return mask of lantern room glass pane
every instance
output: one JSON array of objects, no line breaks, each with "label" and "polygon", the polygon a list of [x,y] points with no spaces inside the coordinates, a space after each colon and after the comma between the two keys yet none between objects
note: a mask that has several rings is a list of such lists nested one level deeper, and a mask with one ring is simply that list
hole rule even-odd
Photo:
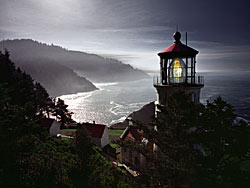
[{"label": "lantern room glass pane", "polygon": [[169,76],[169,80],[171,84],[176,84],[183,83],[185,82],[186,74],[186,68],[185,64],[183,60],[179,58],[174,58],[176,59],[173,59],[170,65],[169,72],[170,73]]}]

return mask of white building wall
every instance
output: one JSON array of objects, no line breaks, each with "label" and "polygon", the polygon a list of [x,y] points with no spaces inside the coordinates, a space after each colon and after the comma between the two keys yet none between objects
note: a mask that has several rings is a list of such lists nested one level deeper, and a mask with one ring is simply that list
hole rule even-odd
[{"label": "white building wall", "polygon": [[165,86],[155,86],[156,90],[157,88],[157,93],[158,103],[161,105],[165,105],[166,103],[167,98],[174,94],[175,93],[179,91],[182,91],[186,93],[187,94],[191,93],[193,94],[192,99],[194,103],[199,104],[200,102],[200,88],[201,90],[202,86],[183,87]]},{"label": "white building wall", "polygon": [[54,120],[49,130],[50,135],[55,136],[59,134],[60,134],[60,123],[55,120]]},{"label": "white building wall", "polygon": [[107,127],[106,125],[101,139],[101,148],[106,147],[104,146],[108,145],[109,141],[109,132]]}]

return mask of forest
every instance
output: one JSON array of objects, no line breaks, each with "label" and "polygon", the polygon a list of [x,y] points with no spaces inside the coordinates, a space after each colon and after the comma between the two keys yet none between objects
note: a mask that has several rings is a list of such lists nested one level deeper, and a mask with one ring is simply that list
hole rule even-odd
[{"label": "forest", "polygon": [[182,93],[177,93],[168,99],[166,108],[161,108],[163,115],[152,122],[158,129],[150,129],[140,122],[136,122],[137,128],[143,130],[143,137],[157,145],[159,149],[154,153],[148,150],[143,143],[118,142],[122,146],[129,147],[142,153],[147,158],[147,166],[136,180],[131,177],[123,170],[115,166],[102,155],[100,149],[92,144],[85,129],[79,124],[76,134],[76,138],[70,141],[50,136],[46,130],[39,123],[42,118],[54,115],[64,124],[72,121],[71,114],[62,100],[51,98],[44,87],[39,83],[34,81],[31,76],[24,72],[11,61],[9,51],[0,52],[0,162],[0,187],[104,187],[120,187],[166,187],[170,188],[199,187],[207,188],[212,187],[219,188],[250,187],[250,128],[248,123],[243,121],[235,122],[237,116],[234,112],[233,107],[220,97],[205,105],[201,104],[196,105],[192,102],[191,97]]},{"label": "forest", "polygon": [[39,121],[49,113],[56,113],[64,110],[63,105],[53,105],[55,100],[51,99],[43,86],[36,82],[34,83],[31,77],[16,66],[10,59],[10,54],[6,51],[0,54],[0,151],[0,162],[0,187],[81,187],[131,187],[130,182],[124,172],[114,166],[100,154],[100,149],[92,145],[85,130],[80,125],[78,130],[76,139],[69,142],[49,135],[47,131],[40,126]]}]

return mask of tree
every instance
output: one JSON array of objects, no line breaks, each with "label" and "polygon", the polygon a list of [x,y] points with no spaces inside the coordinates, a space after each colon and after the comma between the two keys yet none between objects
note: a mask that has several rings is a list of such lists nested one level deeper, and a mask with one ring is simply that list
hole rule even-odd
[{"label": "tree", "polygon": [[73,113],[68,111],[67,107],[69,106],[67,105],[66,105],[62,99],[58,98],[57,101],[55,98],[55,109],[53,111],[53,115],[57,117],[59,120],[60,123],[61,121],[61,126],[63,127],[68,123],[72,123],[75,121],[72,119],[72,115]]},{"label": "tree", "polygon": [[[47,109],[51,107],[49,103],[50,100],[45,89],[38,83],[34,85],[32,78],[21,70],[15,67],[14,63],[9,58],[9,53],[3,54],[0,51],[0,154],[0,187],[81,187],[129,187],[128,178],[115,166],[101,155],[101,151],[92,145],[88,139],[86,131],[80,128],[77,132],[77,139],[75,143],[70,141],[69,142],[50,136],[47,131],[40,126],[38,122],[43,116]],[[69,122],[64,118],[70,118],[65,114],[71,114],[67,110],[67,106],[63,101],[58,99],[56,108],[58,115],[65,122]]]},{"label": "tree", "polygon": [[[72,172],[79,164],[79,159],[75,152],[73,147],[66,143],[50,136],[38,123],[42,117],[40,112],[47,107],[44,103],[48,98],[46,90],[42,91],[46,94],[44,96],[40,95],[36,89],[38,85],[35,86],[31,77],[19,69],[15,67],[14,63],[9,59],[9,53],[2,54],[0,51],[0,154],[0,187],[73,187],[72,176]],[[42,100],[37,100],[40,96]]]},{"label": "tree", "polygon": [[206,109],[205,107],[200,118],[200,123],[197,129],[197,140],[202,148],[203,154],[198,161],[200,165],[197,172],[197,183],[202,187],[228,187],[226,188],[235,187],[249,187],[250,185],[250,129],[249,125],[243,121],[238,122],[240,123],[235,122],[236,115],[233,111],[233,107],[220,97],[219,97],[213,101],[215,102],[207,102]]},{"label": "tree", "polygon": [[45,113],[49,119],[51,112],[52,114],[54,107],[55,109],[55,105],[52,100],[49,96],[49,95],[46,90],[40,83],[36,82],[34,86],[35,91],[35,101],[37,105],[37,110],[39,113],[39,115],[43,116]]},{"label": "tree", "polygon": [[67,188],[70,187],[74,187],[74,170],[77,169],[80,163],[80,159],[75,152],[74,146],[73,146],[68,143],[54,137],[52,137],[47,134],[40,136],[32,134],[34,135],[29,135],[23,136],[19,138],[16,146],[17,148],[17,155],[18,157],[16,161],[19,173],[19,187],[63,187]]},{"label": "tree", "polygon": [[93,152],[92,148],[93,146],[93,144],[92,144],[87,131],[86,130],[83,125],[79,124],[78,123],[78,127],[76,133],[75,143],[77,151],[78,154],[80,158],[86,167],[87,161],[89,157]]},{"label": "tree", "polygon": [[76,148],[77,153],[81,161],[79,167],[79,171],[80,177],[78,177],[78,181],[80,186],[92,188],[106,187],[121,188],[125,188],[134,187],[131,181],[122,170],[115,166],[109,161],[100,153],[102,153],[101,149],[96,146],[92,144],[87,132],[82,124],[78,124],[78,128],[76,134],[75,142]]},{"label": "tree", "polygon": [[10,56],[8,51],[6,49],[5,54],[0,53],[0,84],[3,84],[6,89],[7,87],[10,97],[11,95],[12,99],[8,104],[16,104],[24,107],[28,105],[30,107],[23,110],[28,110],[26,114],[26,118],[34,119],[34,118],[38,119],[39,117],[37,115],[38,113],[42,117],[46,111],[48,111],[49,104],[53,104],[46,90],[38,83],[34,84],[33,80],[30,75],[27,74],[20,69],[15,67],[14,63],[10,60]]},{"label": "tree", "polygon": [[250,184],[249,178],[250,170],[250,127],[245,122],[235,123],[236,114],[234,114],[232,106],[224,101],[219,97],[212,102],[207,102],[207,105],[196,105],[191,101],[191,97],[182,93],[175,93],[173,96],[169,97],[165,107],[161,107],[161,114],[153,122],[156,129],[149,128],[139,122],[135,122],[138,129],[142,129],[144,133],[143,137],[156,144],[158,148],[152,155],[146,151],[142,144],[138,145],[134,144],[130,147],[134,148],[138,147],[137,150],[144,154],[147,159],[147,167],[142,173],[142,184],[148,180],[148,187],[160,186],[177,187],[248,187]]},{"label": "tree", "polygon": [[161,114],[153,122],[156,128],[156,129],[149,128],[136,122],[138,128],[143,130],[144,134],[143,136],[150,141],[156,144],[157,148],[153,156],[148,152],[143,152],[147,159],[147,166],[143,173],[143,180],[147,179],[151,180],[147,186],[165,186],[177,188],[182,187],[190,183],[190,180],[196,166],[195,160],[199,154],[199,150],[195,146],[194,129],[198,122],[198,117],[200,105],[196,106],[191,100],[191,96],[180,93],[176,93],[167,100],[166,106],[159,106],[161,109]]}]

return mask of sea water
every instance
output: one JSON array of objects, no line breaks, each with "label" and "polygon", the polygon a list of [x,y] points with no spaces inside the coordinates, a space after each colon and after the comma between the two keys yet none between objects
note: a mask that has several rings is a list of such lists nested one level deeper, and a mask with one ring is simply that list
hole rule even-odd
[{"label": "sea water", "polygon": [[[69,106],[68,109],[73,112],[73,119],[80,122],[90,122],[94,121],[97,123],[105,124],[109,126],[112,124],[123,121],[128,115],[134,111],[139,110],[143,105],[156,100],[157,96],[155,88],[153,86],[152,78],[148,79],[146,79],[128,82],[96,84],[95,85],[100,89],[95,91],[60,96],[65,102]],[[205,84],[204,88],[201,89],[201,103],[205,104],[207,100],[211,101],[217,97],[220,96],[229,103],[233,105],[236,113],[241,117],[250,121],[250,72],[239,72],[213,73],[200,73],[199,75],[204,76]]]}]

